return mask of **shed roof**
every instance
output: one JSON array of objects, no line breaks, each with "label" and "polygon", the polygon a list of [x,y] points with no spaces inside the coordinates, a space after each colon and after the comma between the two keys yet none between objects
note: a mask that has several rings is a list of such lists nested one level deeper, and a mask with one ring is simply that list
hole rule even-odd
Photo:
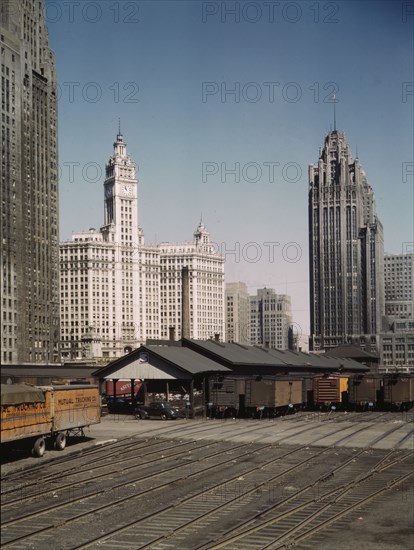
[{"label": "shed roof", "polygon": [[115,374],[124,378],[159,379],[165,378],[186,379],[190,379],[193,375],[208,372],[229,372],[228,368],[188,348],[175,345],[170,346],[168,345],[151,345],[143,346],[97,370],[92,375],[102,378],[110,378]]},{"label": "shed roof", "polygon": [[378,355],[361,349],[351,344],[345,344],[334,348],[330,349],[326,351],[328,355],[339,358],[348,358],[361,361],[372,362],[379,362],[379,357]]},{"label": "shed roof", "polygon": [[61,366],[59,365],[55,366],[9,365],[1,366],[1,370],[0,370],[2,377],[8,376],[17,378],[28,377],[42,377],[46,378],[49,377],[58,379],[81,378],[90,378],[94,370],[96,370],[96,366],[92,367],[80,366]]},{"label": "shed roof", "polygon": [[264,348],[257,346],[246,346],[234,343],[223,343],[212,340],[205,341],[190,339],[183,339],[183,346],[189,346],[194,350],[232,368],[239,367],[263,367],[280,368],[293,367],[296,369],[312,371],[335,371],[364,372],[368,369],[359,363],[351,359],[339,358],[329,356],[325,354],[313,354],[268,348]]}]

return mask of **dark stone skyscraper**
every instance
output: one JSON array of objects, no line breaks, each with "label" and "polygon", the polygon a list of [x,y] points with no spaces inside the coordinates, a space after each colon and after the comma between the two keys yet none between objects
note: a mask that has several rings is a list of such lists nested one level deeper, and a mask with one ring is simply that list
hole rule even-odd
[{"label": "dark stone skyscraper", "polygon": [[1,358],[3,363],[32,362],[52,362],[59,359],[59,276],[57,129],[57,89],[54,56],[48,45],[48,35],[45,21],[43,0],[0,0],[1,78],[1,127],[2,145],[1,174],[2,230],[1,263],[2,279],[2,348]]},{"label": "dark stone skyscraper", "polygon": [[383,278],[383,228],[376,215],[374,194],[358,158],[352,160],[350,148],[342,132],[335,130],[326,135],[324,146],[320,148],[318,164],[309,166],[309,236],[310,258],[310,301],[311,325],[310,350],[328,349],[346,343],[352,343],[367,350],[377,351],[379,334],[384,313]]}]

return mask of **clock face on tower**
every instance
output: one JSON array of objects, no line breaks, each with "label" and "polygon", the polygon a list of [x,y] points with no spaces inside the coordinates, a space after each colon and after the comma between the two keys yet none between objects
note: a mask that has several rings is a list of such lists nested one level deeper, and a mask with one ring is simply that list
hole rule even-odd
[{"label": "clock face on tower", "polygon": [[133,194],[133,190],[131,186],[127,185],[122,185],[121,188],[121,193],[126,196],[132,196]]},{"label": "clock face on tower", "polygon": [[106,198],[111,198],[113,193],[112,186],[107,186],[105,189],[105,194]]}]

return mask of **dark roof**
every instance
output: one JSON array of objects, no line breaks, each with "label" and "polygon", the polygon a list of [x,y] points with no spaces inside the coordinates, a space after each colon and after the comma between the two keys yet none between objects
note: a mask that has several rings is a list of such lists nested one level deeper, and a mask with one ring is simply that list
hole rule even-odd
[{"label": "dark roof", "polygon": [[212,371],[229,371],[229,369],[218,363],[188,348],[173,346],[145,346],[143,347],[164,360],[168,361],[192,374],[197,374]]},{"label": "dark roof", "polygon": [[192,349],[213,359],[231,368],[240,367],[269,367],[273,369],[282,369],[286,371],[288,366],[303,371],[335,371],[364,372],[368,369],[357,362],[352,360],[345,360],[323,354],[310,354],[302,352],[285,351],[268,348],[262,348],[258,346],[246,346],[234,343],[223,343],[212,340],[205,341],[190,339],[183,339],[182,341],[184,346],[188,346]]},{"label": "dark roof", "polygon": [[143,346],[99,369],[93,372],[93,376],[100,377],[110,374],[134,361],[137,361],[142,352],[147,352],[167,363],[167,364],[184,373],[193,375],[208,372],[225,372],[230,370],[226,367],[188,348],[182,347],[175,342],[173,345],[149,345]]},{"label": "dark roof", "polygon": [[5,366],[1,366],[0,372],[3,377],[7,376],[19,378],[20,377],[47,377],[59,379],[80,378],[90,378],[94,370],[96,370],[96,366],[92,367],[78,366],[47,366],[7,365]]},{"label": "dark roof", "polygon": [[345,344],[334,348],[330,349],[325,352],[332,357],[343,358],[347,358],[361,361],[372,362],[377,362],[380,360],[378,355],[361,349],[351,344]]},{"label": "dark roof", "polygon": [[235,343],[223,343],[212,340],[205,341],[190,339],[183,339],[183,345],[187,346],[196,351],[203,354],[207,353],[210,358],[233,365],[263,365],[274,366],[278,361],[280,366],[286,365],[286,362],[279,357],[279,361],[266,350],[255,346],[246,346]]}]

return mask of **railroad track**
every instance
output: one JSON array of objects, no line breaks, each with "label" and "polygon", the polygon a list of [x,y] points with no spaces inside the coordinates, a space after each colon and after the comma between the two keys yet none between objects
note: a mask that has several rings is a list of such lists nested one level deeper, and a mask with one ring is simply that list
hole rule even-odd
[{"label": "railroad track", "polygon": [[[414,453],[405,453],[390,461],[386,460],[394,453],[392,452],[380,459],[376,465],[354,479],[345,476],[343,471],[341,476],[336,475],[340,469],[344,469],[349,463],[333,471],[329,478],[322,478],[315,484],[309,484],[294,495],[271,507],[263,513],[258,514],[242,525],[221,534],[220,541],[213,541],[197,546],[197,550],[216,550],[229,547],[233,550],[277,550],[290,547],[313,535],[394,486],[405,481],[413,475],[412,466],[408,462]],[[319,487],[317,493],[309,494],[315,487]]]},{"label": "railroad track", "polygon": [[[173,462],[162,467],[154,459],[148,471],[143,470],[141,464],[136,464],[135,475],[119,483],[114,476],[110,483],[96,485],[91,469],[89,478],[85,480],[83,475],[78,481],[74,480],[72,486],[78,489],[75,495],[69,485],[60,489],[40,491],[29,495],[10,496],[10,501],[3,504],[2,519],[2,547],[7,546],[14,542],[26,540],[55,528],[56,524],[66,524],[87,518],[98,511],[109,510],[120,504],[146,497],[150,494],[164,489],[174,483],[183,482],[190,478],[203,478],[207,471],[223,473],[227,469],[246,471],[245,467],[237,468],[237,462],[267,450],[273,450],[271,461],[279,460],[271,445],[253,446],[249,444],[230,445],[206,444],[205,442],[192,451],[191,456],[183,452],[182,461],[178,463],[176,453]],[[124,468],[117,473],[124,480]],[[201,451],[203,456],[197,457],[195,451]],[[204,452],[207,446],[214,452]],[[282,456],[291,454],[295,451],[290,450]]]},{"label": "railroad track", "polygon": [[[1,493],[2,505],[6,505],[10,502],[5,495],[11,492],[16,493],[16,489],[20,489],[19,499],[42,495],[42,491],[38,490],[38,478],[42,478],[42,486],[50,484],[50,491],[55,491],[57,486],[55,479],[59,479],[59,487],[71,487],[71,482],[65,483],[65,479],[76,477],[77,484],[82,481],[79,477],[79,472],[85,470],[85,481],[89,481],[92,473],[95,481],[102,478],[111,473],[114,466],[121,466],[127,471],[135,468],[138,461],[142,466],[147,462],[155,462],[154,456],[162,454],[158,461],[166,460],[174,456],[179,456],[181,452],[187,449],[190,453],[192,448],[206,446],[212,443],[198,444],[188,439],[168,443],[155,439],[138,439],[134,438],[115,443],[109,449],[95,448],[66,457],[59,458],[52,462],[44,462],[40,465],[32,467],[23,472],[19,472],[3,477]],[[304,422],[298,432],[296,425],[287,427],[276,426],[278,436],[283,433],[283,437],[279,443],[289,443],[289,440],[309,431],[309,423]],[[371,427],[367,425],[355,430],[354,427],[334,428],[332,432],[323,435],[313,441],[317,443],[341,431],[354,430],[351,436]],[[244,436],[250,431],[258,432],[264,423],[255,423],[254,427],[248,426],[243,431]],[[387,434],[399,429],[402,425],[391,426]],[[399,441],[399,446],[411,435],[407,434]],[[36,487],[36,492],[30,492],[30,487]],[[145,444],[145,453],[141,450]],[[336,442],[340,443],[346,437]],[[66,467],[62,473],[62,466]],[[180,437],[183,430],[180,429]]]},{"label": "railroad track", "polygon": [[[260,514],[270,514],[269,505],[273,512],[290,503],[296,515],[290,510],[290,516],[300,523],[299,511],[304,510],[308,516],[316,497],[318,506],[315,515],[326,503],[322,500],[345,492],[350,482],[356,478],[361,480],[405,462],[413,454],[401,451],[384,454],[362,449],[358,452],[347,451],[349,455],[344,463],[334,468],[326,468],[335,450],[328,448],[319,449],[258,446],[244,444],[210,453],[189,464],[182,466],[177,476],[177,465],[167,470],[139,477],[139,490],[130,493],[131,482],[117,485],[126,489],[109,498],[106,489],[49,508],[39,507],[38,502],[33,503],[37,509],[29,513],[20,510],[21,516],[14,519],[3,517],[2,532],[4,547],[43,549],[52,543],[54,548],[98,548],[105,540],[109,548],[113,545],[125,548],[163,548],[166,540],[171,547],[196,548],[187,544],[192,537],[194,544],[204,543],[206,528],[221,524],[234,523],[234,518],[243,518],[243,522],[258,522],[257,511],[253,518],[250,510],[260,510]],[[116,509],[122,518],[122,512],[150,499],[158,492],[169,489],[177,484],[186,485],[186,490],[162,506],[157,505],[154,510],[136,519],[116,522],[116,527],[111,529],[109,519]],[[294,495],[280,499],[280,490],[294,486],[298,472],[306,469],[305,479],[312,481],[294,491]],[[91,517],[95,518],[98,511],[102,520],[98,526],[99,536],[90,537]],[[85,534],[77,546],[64,541],[71,540],[69,534],[83,529]],[[8,508],[15,514],[19,506],[16,501]],[[139,527],[140,542],[132,542]],[[236,548],[231,541],[225,544],[230,548]],[[329,487],[334,478],[336,486]],[[238,524],[231,529],[241,529]],[[208,483],[204,480],[208,471]],[[227,529],[226,539],[231,535]],[[63,542],[56,546],[56,540]]]},{"label": "railroad track", "polygon": [[[286,435],[278,445],[204,440],[197,441],[160,439],[166,428],[157,429],[158,438],[121,440],[106,447],[93,449],[5,476],[2,480],[9,483],[2,495],[2,546],[8,548],[42,550],[48,546],[60,550],[108,547],[163,550],[167,548],[222,548],[252,550],[264,549],[275,550],[306,539],[347,516],[353,510],[410,478],[412,452],[400,450],[386,452],[374,449],[315,447],[334,434],[344,432],[334,445],[339,445],[370,426],[356,426],[349,434],[350,426],[336,426],[335,430],[315,437],[306,445],[287,447],[283,442],[309,429],[309,421],[305,426],[285,426],[280,431]],[[368,444],[373,445],[381,438],[397,431],[401,426],[396,424]],[[396,448],[408,439],[410,433],[400,438]],[[207,544],[206,533],[218,533]],[[266,420],[247,427],[253,431]],[[184,426],[190,435],[195,428]],[[40,486],[39,479],[48,486]],[[230,421],[228,431],[233,429]]]},{"label": "railroad track", "polygon": [[[243,511],[255,509],[258,503],[258,494],[265,494],[264,487],[290,474],[290,480],[295,479],[294,474],[297,469],[297,465],[288,470],[267,476],[266,481],[261,483],[255,476],[253,471],[249,474],[253,476],[248,482],[248,475],[244,476],[243,481],[248,483],[246,490],[240,491],[237,487],[238,480],[231,480],[231,486],[227,483],[225,492],[217,493],[217,487],[206,490],[201,494],[192,495],[173,506],[173,514],[167,509],[156,512],[150,516],[131,523],[80,545],[75,549],[97,548],[105,541],[110,547],[135,548],[160,550],[166,548],[198,548],[197,539],[203,541],[207,533],[216,531],[224,517],[229,521],[244,515]],[[291,496],[269,507],[276,514],[280,506],[289,504],[297,514],[314,503],[315,499],[323,503],[318,505],[318,512],[325,508],[322,500],[341,491],[348,492],[350,484],[355,486],[355,475],[359,476],[360,480],[366,479],[375,473],[386,469],[408,458],[407,453],[391,462],[386,462],[391,453],[379,459],[370,454],[371,469],[367,472],[359,466],[355,467],[357,457],[368,451],[361,450],[357,455],[351,457],[342,465],[320,476]],[[206,546],[202,544],[201,548],[220,548],[225,546],[232,549],[239,548],[234,543],[247,534],[243,532],[225,542]],[[253,536],[248,546],[239,547],[258,550],[258,530],[260,541],[263,537],[263,524],[260,529],[256,528],[252,531]],[[318,458],[328,450],[324,449],[316,456],[301,462],[301,466],[308,462],[311,467],[313,459]],[[257,521],[257,513],[250,519],[244,517],[242,522],[245,530],[246,522]],[[138,527],[140,535],[139,542],[132,543]],[[270,541],[274,542],[274,531],[266,533]],[[301,523],[301,515],[295,517],[296,522]],[[335,476],[335,488],[330,487]],[[298,499],[304,501],[297,504]],[[220,532],[219,539],[224,536]],[[285,524],[281,529],[287,529]],[[236,531],[241,527],[237,526]]]},{"label": "railroad track", "polygon": [[3,510],[2,519],[2,547],[11,547],[15,544],[30,543],[32,548],[45,548],[46,540],[56,536],[56,532],[61,525],[62,530],[73,529],[73,524],[81,524],[90,526],[90,518],[99,511],[101,516],[105,510],[110,518],[115,508],[128,506],[139,501],[145,502],[154,494],[179,483],[187,495],[190,480],[194,485],[193,491],[204,495],[206,472],[212,484],[210,491],[218,491],[227,485],[232,477],[236,480],[245,475],[254,472],[260,472],[270,464],[278,464],[279,474],[299,468],[310,460],[326,451],[326,449],[310,451],[291,447],[288,451],[270,446],[252,446],[248,444],[233,446],[226,449],[220,443],[220,450],[183,464],[178,469],[176,464],[161,471],[153,471],[146,476],[142,474],[136,478],[104,488],[83,493],[76,498],[70,496],[63,501],[42,501],[38,498],[21,503],[16,500]]},{"label": "railroad track", "polygon": [[[154,441],[150,442],[145,452],[141,451],[142,441],[136,442],[127,449],[123,449],[123,455],[133,452],[133,457],[125,456],[121,459],[116,458],[119,454],[118,450],[113,453],[105,453],[98,458],[94,457],[92,460],[82,461],[63,472],[57,468],[44,468],[40,471],[36,471],[36,480],[31,473],[30,481],[12,488],[6,488],[2,493],[2,509],[17,502],[21,503],[32,498],[46,495],[59,489],[67,489],[84,482],[89,483],[92,475],[94,482],[106,477],[113,472],[114,466],[122,467],[124,473],[137,468],[137,464],[142,467],[148,464],[153,465],[203,448],[211,446],[211,443],[197,444],[189,441],[183,442]],[[30,492],[31,487],[38,487],[39,476],[41,476],[43,489]],[[13,499],[8,499],[7,494],[11,492],[16,493],[15,489],[19,489],[19,495]],[[7,480],[7,484],[15,483],[16,477]],[[75,478],[75,482],[63,482],[70,477]],[[49,483],[52,488],[44,489]],[[160,456],[154,458],[153,454]]]}]

